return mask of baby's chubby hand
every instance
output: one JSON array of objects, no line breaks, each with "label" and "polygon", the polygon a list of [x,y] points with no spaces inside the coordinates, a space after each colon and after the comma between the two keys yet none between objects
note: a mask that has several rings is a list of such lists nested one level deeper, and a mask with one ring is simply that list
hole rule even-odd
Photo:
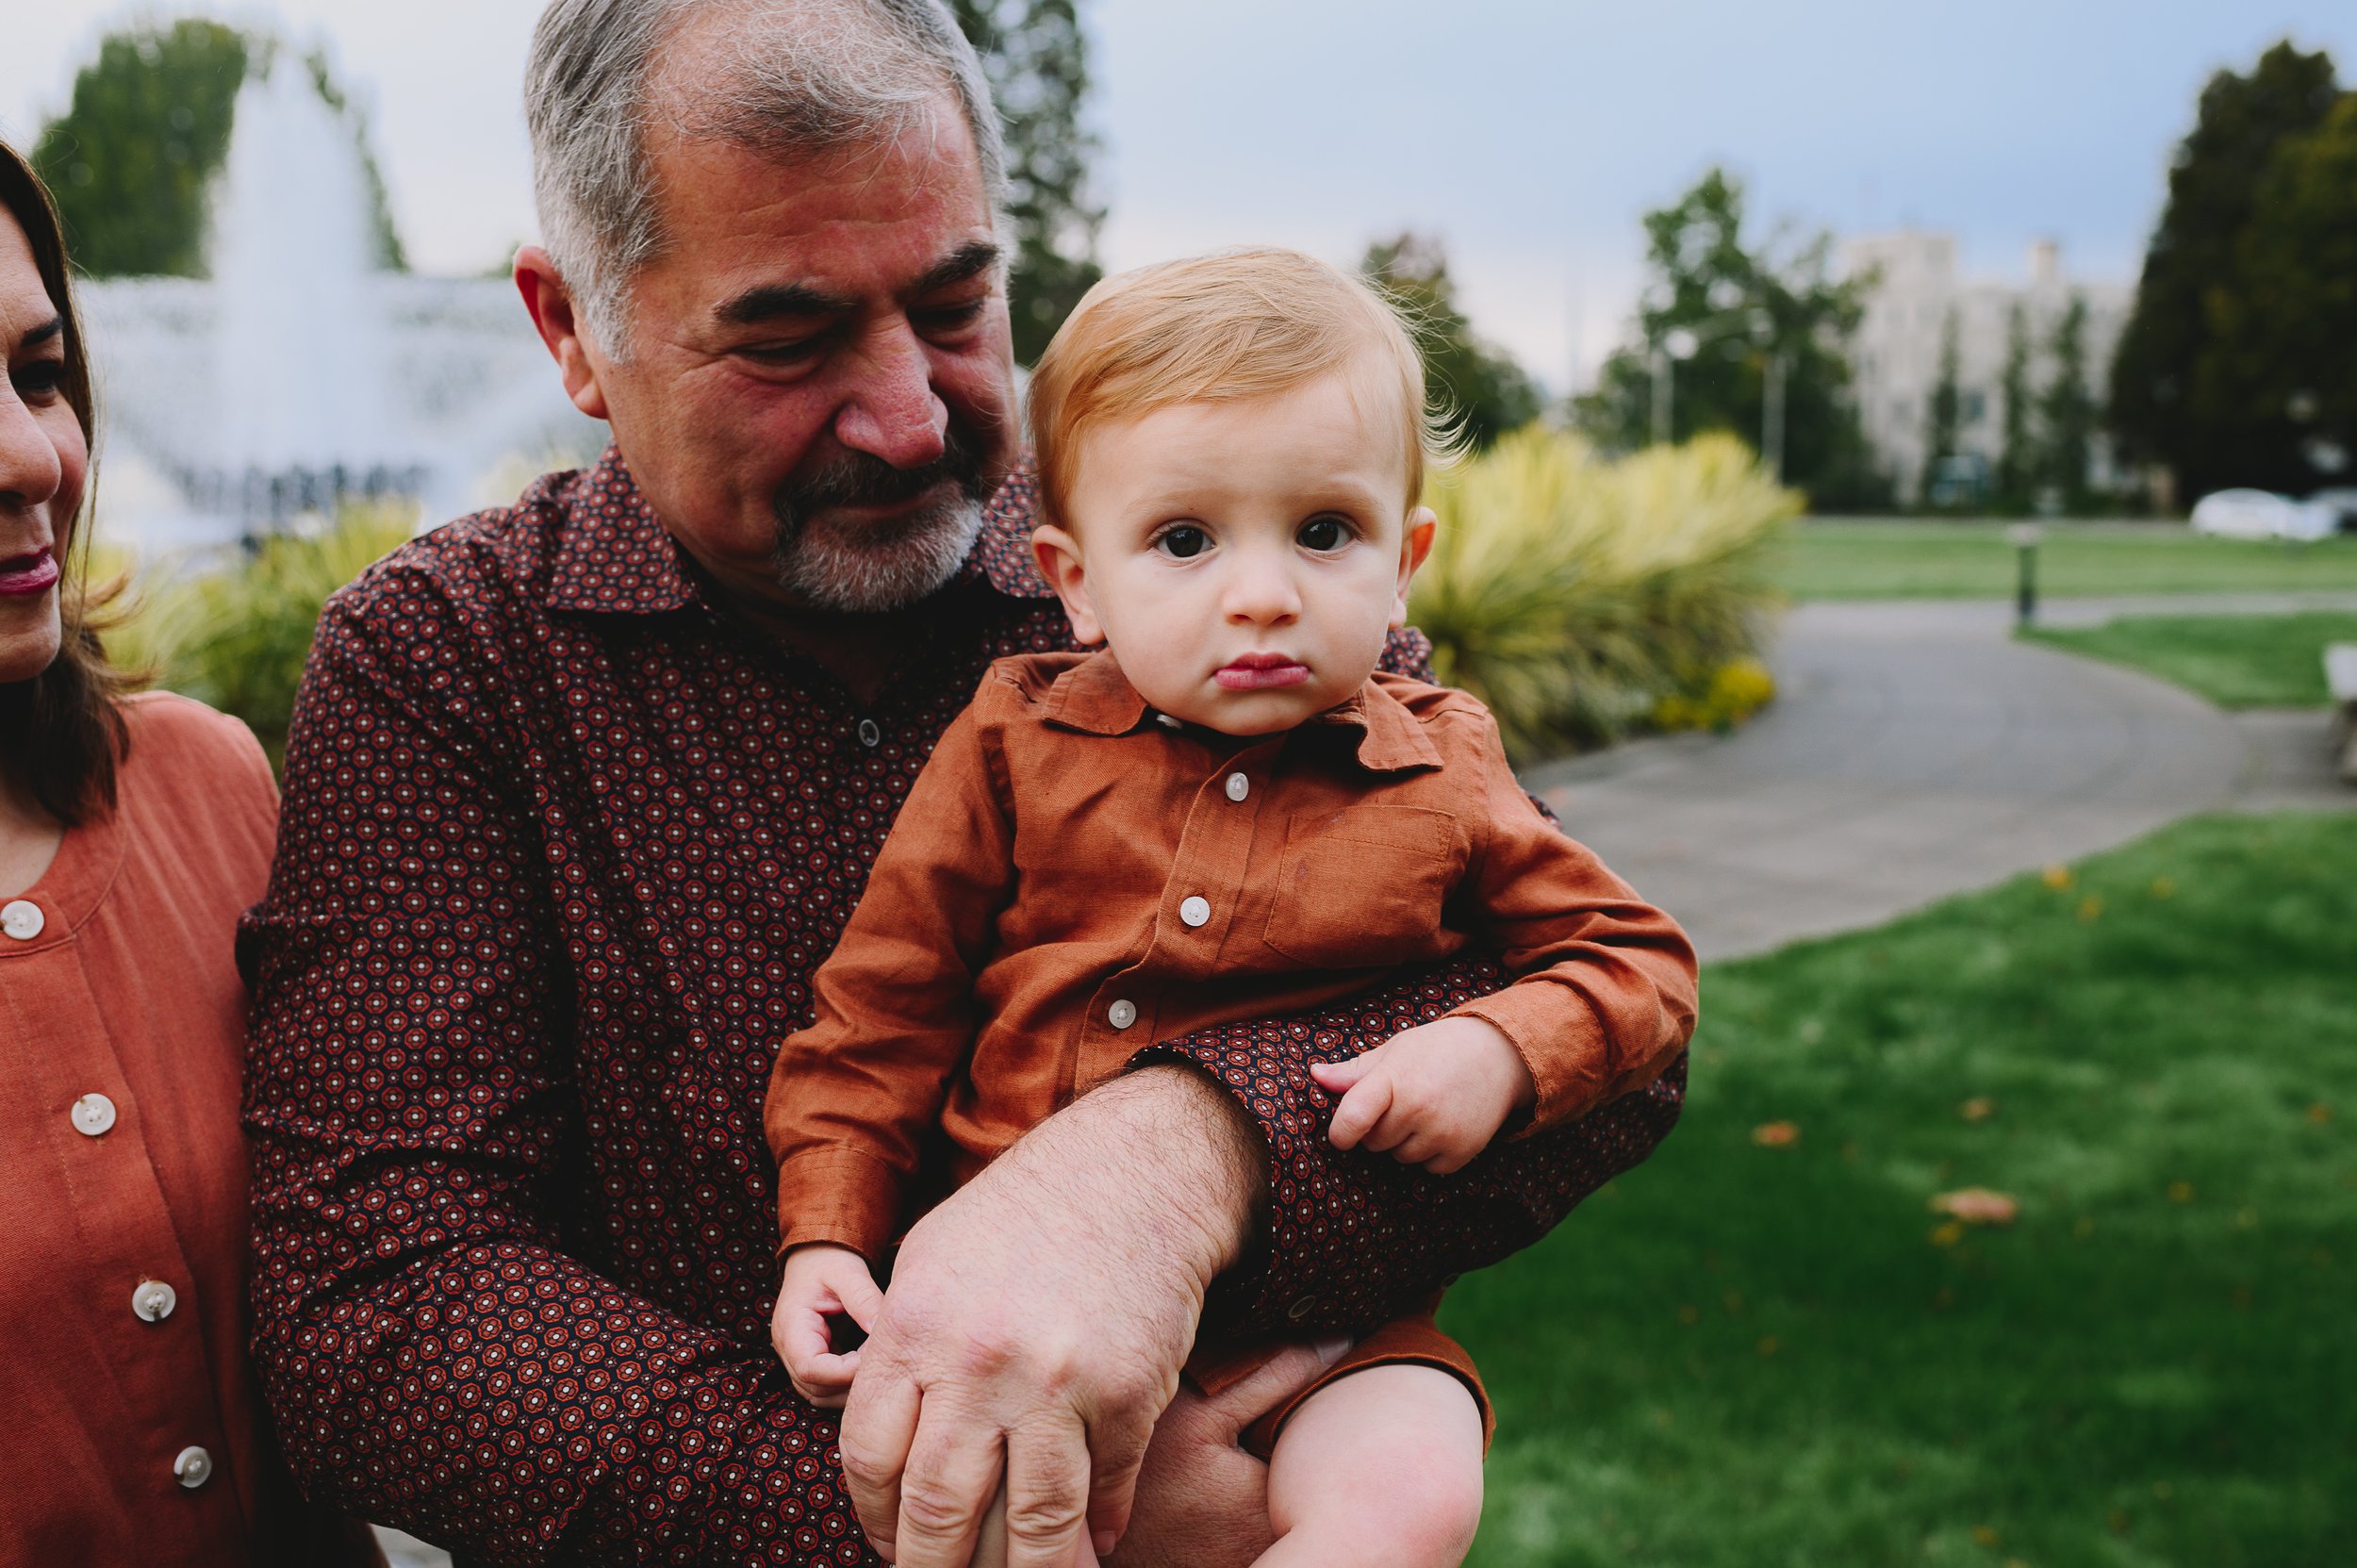
[{"label": "baby's chubby hand", "polygon": [[1450,1016],[1403,1032],[1373,1049],[1342,1063],[1311,1065],[1310,1074],[1323,1089],[1341,1098],[1328,1131],[1336,1148],[1368,1147],[1443,1176],[1463,1166],[1484,1149],[1515,1110],[1534,1102],[1537,1088],[1518,1050],[1505,1034],[1488,1022],[1470,1016]]},{"label": "baby's chubby hand", "polygon": [[772,1342],[797,1391],[815,1407],[835,1409],[844,1406],[860,1359],[858,1350],[833,1354],[827,1319],[832,1314],[847,1314],[865,1330],[872,1329],[884,1298],[863,1257],[847,1247],[808,1244],[788,1253],[772,1322]]}]

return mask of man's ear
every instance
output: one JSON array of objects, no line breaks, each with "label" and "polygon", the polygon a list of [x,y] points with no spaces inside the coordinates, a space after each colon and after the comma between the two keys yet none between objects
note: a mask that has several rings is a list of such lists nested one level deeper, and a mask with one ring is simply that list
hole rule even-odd
[{"label": "man's ear", "polygon": [[521,246],[514,261],[513,277],[535,326],[557,364],[564,389],[575,407],[592,419],[606,420],[608,411],[592,352],[567,285],[550,255],[540,246]]},{"label": "man's ear", "polygon": [[1409,593],[1413,577],[1429,555],[1437,531],[1437,516],[1431,508],[1420,506],[1409,515],[1404,534],[1397,580],[1394,604],[1390,622],[1393,628],[1403,627],[1407,620]]},{"label": "man's ear", "polygon": [[1077,543],[1065,530],[1049,523],[1036,527],[1031,539],[1037,569],[1061,599],[1076,639],[1086,647],[1103,642],[1103,635],[1087,590],[1084,565]]}]

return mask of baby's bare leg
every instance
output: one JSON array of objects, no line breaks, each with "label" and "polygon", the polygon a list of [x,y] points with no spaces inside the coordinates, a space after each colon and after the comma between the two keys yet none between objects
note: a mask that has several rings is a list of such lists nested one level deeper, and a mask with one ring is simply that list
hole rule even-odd
[{"label": "baby's bare leg", "polygon": [[1272,1455],[1269,1476],[1270,1519],[1277,1539],[1255,1568],[1456,1568],[1469,1549],[1477,1527],[1482,1497],[1482,1420],[1474,1396],[1459,1378],[1434,1367],[1406,1363],[1372,1365],[1316,1391],[1286,1423]]}]

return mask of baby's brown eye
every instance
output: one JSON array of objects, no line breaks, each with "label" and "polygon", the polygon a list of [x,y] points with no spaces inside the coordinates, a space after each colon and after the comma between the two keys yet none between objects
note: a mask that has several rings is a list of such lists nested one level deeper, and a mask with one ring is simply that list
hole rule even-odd
[{"label": "baby's brown eye", "polygon": [[1328,518],[1317,518],[1303,525],[1297,536],[1298,540],[1305,548],[1317,552],[1327,552],[1338,548],[1346,538],[1346,532],[1339,520]]},{"label": "baby's brown eye", "polygon": [[1182,525],[1164,532],[1156,541],[1158,547],[1176,558],[1186,559],[1199,554],[1209,544],[1208,537],[1201,529],[1191,526]]}]

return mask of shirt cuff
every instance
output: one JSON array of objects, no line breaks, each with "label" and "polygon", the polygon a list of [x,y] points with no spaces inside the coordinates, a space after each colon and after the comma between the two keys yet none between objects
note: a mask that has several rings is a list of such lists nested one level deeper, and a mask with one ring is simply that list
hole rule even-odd
[{"label": "shirt cuff", "polygon": [[853,1145],[829,1145],[806,1149],[788,1158],[780,1167],[777,1189],[781,1256],[791,1247],[822,1243],[850,1247],[872,1264],[879,1261],[898,1231],[901,1207],[900,1183],[895,1172],[880,1156]]},{"label": "shirt cuff", "polygon": [[1531,1076],[1537,1093],[1530,1116],[1510,1135],[1518,1137],[1574,1119],[1606,1098],[1609,1048],[1593,1010],[1569,987],[1542,982],[1516,984],[1456,1008],[1449,1015],[1477,1018],[1492,1025],[1508,1039]]}]

